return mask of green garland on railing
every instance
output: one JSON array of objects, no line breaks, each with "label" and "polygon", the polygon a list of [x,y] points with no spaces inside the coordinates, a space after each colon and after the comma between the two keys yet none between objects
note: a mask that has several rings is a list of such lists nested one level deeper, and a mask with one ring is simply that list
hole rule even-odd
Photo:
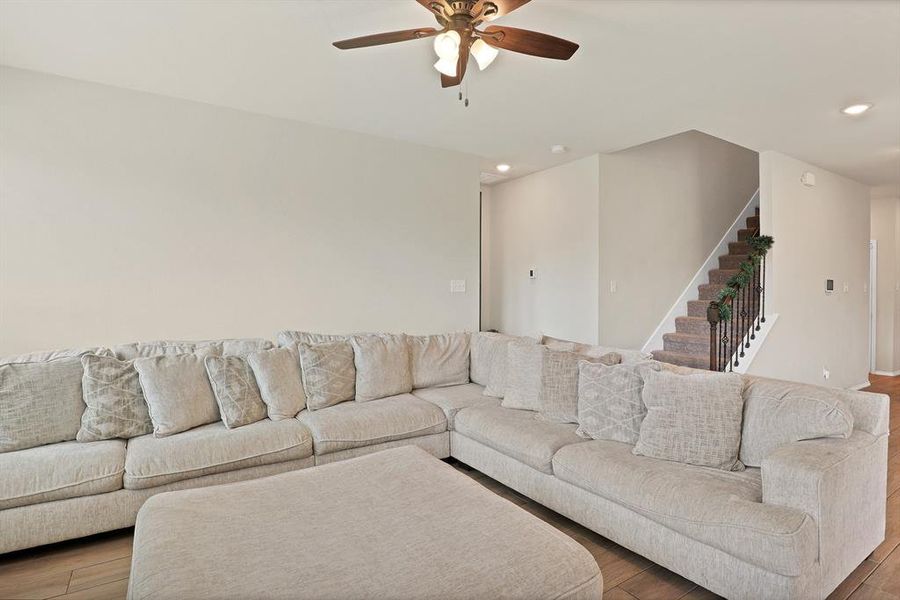
[{"label": "green garland on railing", "polygon": [[761,260],[772,246],[774,242],[773,236],[753,236],[747,240],[750,250],[748,258],[740,264],[738,273],[732,276],[727,280],[724,288],[717,293],[716,300],[718,306],[720,321],[729,321],[732,316],[731,304],[724,302],[728,298],[734,299],[740,290],[753,281],[753,274],[759,266]]}]

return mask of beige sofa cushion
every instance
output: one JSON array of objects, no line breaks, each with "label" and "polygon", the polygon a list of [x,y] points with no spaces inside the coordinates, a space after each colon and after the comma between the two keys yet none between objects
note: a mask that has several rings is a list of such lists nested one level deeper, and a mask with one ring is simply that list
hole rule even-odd
[{"label": "beige sofa cushion", "polygon": [[81,425],[81,420],[85,407],[82,397],[82,383],[83,369],[80,356],[96,350],[92,349],[36,353],[0,360],[0,453],[75,439]]},{"label": "beige sofa cushion", "polygon": [[111,356],[100,356],[86,353],[81,359],[84,374],[82,379],[83,397],[86,407],[81,419],[81,426],[76,437],[77,441],[88,442],[119,438],[126,439],[153,432],[153,426],[140,384],[139,377],[131,361],[124,361]]},{"label": "beige sofa cushion", "polygon": [[652,359],[652,355],[641,351],[596,345],[587,344],[565,340],[545,335],[541,337],[541,344],[548,346],[550,349],[560,351],[569,351],[584,355],[588,357],[598,358],[611,353],[617,354],[621,356],[621,363],[625,364],[648,361]]},{"label": "beige sofa cushion", "polygon": [[268,418],[274,420],[293,418],[306,407],[306,395],[303,389],[299,359],[298,355],[289,348],[278,348],[247,354],[247,360],[251,367],[260,390],[261,396],[267,407]]},{"label": "beige sofa cushion", "polygon": [[0,510],[33,504],[109,492],[121,489],[125,458],[125,442],[121,440],[107,440],[88,443],[70,441],[0,454]]},{"label": "beige sofa cushion", "polygon": [[743,425],[740,455],[741,461],[747,466],[761,466],[763,460],[781,446],[797,441],[829,437],[848,439],[854,429],[854,415],[845,399],[849,399],[855,392],[769,379],[745,377]]},{"label": "beige sofa cushion", "polygon": [[408,393],[361,403],[344,403],[319,410],[301,412],[298,418],[312,432],[315,454],[319,455],[391,441],[444,432],[447,428],[447,420],[443,412],[432,404]]},{"label": "beige sofa cushion", "polygon": [[470,334],[463,332],[445,334],[407,337],[410,349],[413,383],[413,388],[425,388],[461,385],[469,383],[470,358],[469,342]]},{"label": "beige sofa cushion", "polygon": [[306,458],[312,455],[312,441],[309,431],[295,419],[276,421],[265,419],[230,431],[221,421],[163,438],[157,438],[151,435],[135,438],[129,441],[125,463],[124,488],[129,489],[143,489],[212,474]]},{"label": "beige sofa cushion", "polygon": [[333,334],[325,334],[301,331],[284,330],[277,333],[276,340],[278,347],[284,347],[289,348],[294,347],[300,343],[313,344],[348,340],[351,335]]},{"label": "beige sofa cushion", "polygon": [[653,362],[609,365],[598,364],[582,361],[579,365],[578,404],[578,434],[585,438],[612,440],[635,445],[639,439],[640,427],[647,410],[642,399],[644,380],[643,370],[660,368]]},{"label": "beige sofa cushion", "polygon": [[205,369],[203,356],[195,354],[176,354],[134,359],[134,366],[139,375],[142,391],[147,402],[156,437],[163,437],[220,420],[220,415],[214,394]]},{"label": "beige sofa cushion", "polygon": [[448,429],[453,430],[456,416],[460,410],[472,406],[500,406],[500,399],[484,396],[483,391],[484,387],[474,383],[466,383],[468,384],[445,387],[437,387],[418,389],[413,390],[412,394],[437,406],[444,412],[448,423]]},{"label": "beige sofa cushion", "polygon": [[740,473],[676,463],[633,455],[631,446],[620,442],[598,440],[564,447],[553,457],[553,472],[560,479],[626,507],[675,531],[765,569],[787,576],[797,576],[809,569],[817,558],[817,535],[815,522],[804,511],[762,503],[762,484],[759,469],[749,469]]},{"label": "beige sofa cushion", "polygon": [[728,470],[741,470],[745,467],[738,459],[740,445],[743,407],[743,379],[737,373],[715,373],[679,375],[666,371],[647,370],[645,374],[645,381],[642,396],[648,411],[641,425],[639,439],[633,450],[635,454],[673,461]]},{"label": "beige sofa cushion", "polygon": [[321,409],[354,399],[355,394],[356,374],[353,348],[348,340],[310,344],[301,342],[297,346],[302,372],[302,380],[307,399],[307,408],[312,411]]},{"label": "beige sofa cushion", "polygon": [[457,432],[545,473],[553,474],[551,460],[558,450],[566,445],[584,443],[584,439],[575,434],[576,425],[572,424],[555,423],[539,420],[533,412],[503,408],[504,407],[473,407],[462,410],[456,415],[455,428]]},{"label": "beige sofa cushion", "polygon": [[356,376],[355,389],[355,401],[362,402],[407,393],[412,390],[412,377],[409,347],[405,334],[392,335],[391,334],[356,336],[349,339],[353,349]]},{"label": "beige sofa cushion", "polygon": [[598,362],[614,359],[610,354],[602,357],[589,357],[572,352],[547,350],[543,356],[541,375],[540,411],[539,418],[547,421],[565,423],[578,423],[578,375],[579,363],[586,361],[591,362]]},{"label": "beige sofa cushion", "polygon": [[114,346],[113,351],[117,357],[123,360],[131,360],[137,358],[179,354],[189,354],[194,353],[204,355],[223,356],[244,356],[252,352],[274,348],[272,341],[259,338],[239,338],[237,339],[207,340],[195,341],[164,340],[141,342],[136,342]]},{"label": "beige sofa cushion", "polygon": [[548,352],[547,348],[536,344],[513,342],[508,345],[507,356],[507,383],[502,402],[503,407],[513,409],[536,411],[541,409],[542,368],[545,353]]},{"label": "beige sofa cushion", "polygon": [[262,398],[252,370],[246,360],[239,356],[227,356],[219,357],[207,356],[204,361],[211,386],[213,390],[222,420],[228,428],[240,427],[266,418],[267,410]]}]

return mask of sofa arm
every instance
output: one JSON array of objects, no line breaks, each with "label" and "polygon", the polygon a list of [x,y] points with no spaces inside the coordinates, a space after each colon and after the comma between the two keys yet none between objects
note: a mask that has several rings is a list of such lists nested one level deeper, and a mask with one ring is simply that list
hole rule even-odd
[{"label": "sofa arm", "polygon": [[827,438],[796,442],[784,445],[763,460],[761,467],[763,503],[801,509],[815,519],[818,531],[818,555],[821,568],[821,596],[827,595],[867,557],[884,539],[885,527],[887,465],[887,435],[874,435],[856,429],[848,439]]}]

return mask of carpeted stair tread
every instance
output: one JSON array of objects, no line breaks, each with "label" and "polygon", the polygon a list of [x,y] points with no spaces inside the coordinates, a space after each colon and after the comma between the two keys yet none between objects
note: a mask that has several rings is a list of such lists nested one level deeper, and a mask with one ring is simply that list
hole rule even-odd
[{"label": "carpeted stair tread", "polygon": [[703,355],[683,354],[661,350],[659,350],[652,353],[655,360],[679,366],[691,367],[701,369],[709,369],[709,359],[708,355]]},{"label": "carpeted stair tread", "polygon": [[696,335],[676,332],[664,334],[663,338],[664,342],[664,350],[684,354],[698,354],[708,356],[709,350],[709,335]]},{"label": "carpeted stair tread", "polygon": [[687,316],[676,317],[676,333],[683,333],[698,336],[708,336],[710,331],[710,326],[705,314],[703,317]]},{"label": "carpeted stair tread", "polygon": [[719,266],[720,269],[739,269],[742,262],[748,259],[748,255],[729,254],[727,255],[723,255],[718,258]]},{"label": "carpeted stair tread", "polygon": [[712,284],[725,284],[729,278],[739,273],[739,269],[720,269],[709,270],[708,275],[708,281]]}]

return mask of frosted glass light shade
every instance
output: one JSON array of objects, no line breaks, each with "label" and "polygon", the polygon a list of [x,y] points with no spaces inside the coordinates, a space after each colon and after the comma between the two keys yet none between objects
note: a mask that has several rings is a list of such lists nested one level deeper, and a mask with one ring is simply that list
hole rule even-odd
[{"label": "frosted glass light shade", "polygon": [[475,59],[478,65],[480,70],[486,69],[493,61],[499,53],[498,49],[491,46],[479,38],[471,45],[471,53]]},{"label": "frosted glass light shade", "polygon": [[461,40],[460,35],[455,31],[451,30],[435,36],[434,47],[435,52],[440,59],[451,59],[455,61],[458,56]]},{"label": "frosted glass light shade", "polygon": [[440,58],[434,65],[436,70],[449,77],[455,77],[457,72],[457,66],[458,58],[456,57],[451,58]]}]

